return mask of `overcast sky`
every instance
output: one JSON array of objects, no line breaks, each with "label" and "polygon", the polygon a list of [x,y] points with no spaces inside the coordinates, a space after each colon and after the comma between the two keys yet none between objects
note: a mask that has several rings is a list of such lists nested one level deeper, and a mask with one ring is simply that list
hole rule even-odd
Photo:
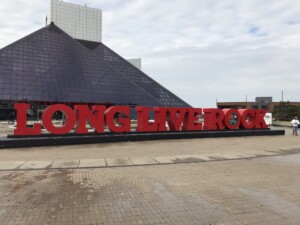
[{"label": "overcast sky", "polygon": [[[247,95],[249,101],[253,101],[256,96],[272,96],[274,101],[280,101],[282,90],[284,94],[284,101],[300,101],[300,4],[298,0],[217,0],[175,0],[171,1],[163,0],[69,0],[69,2],[96,8],[103,9],[103,43],[125,58],[141,57],[143,71],[194,107],[216,107],[216,101],[245,101]],[[1,0],[0,9],[0,48],[44,26],[48,7],[50,1],[30,0]]]}]

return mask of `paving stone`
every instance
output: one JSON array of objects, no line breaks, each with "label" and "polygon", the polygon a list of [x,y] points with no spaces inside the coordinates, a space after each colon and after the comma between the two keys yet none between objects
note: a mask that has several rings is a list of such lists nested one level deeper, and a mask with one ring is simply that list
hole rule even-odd
[{"label": "paving stone", "polygon": [[210,161],[211,160],[210,156],[213,154],[205,153],[207,154],[197,154],[193,155],[193,157],[199,159],[203,161]]},{"label": "paving stone", "polygon": [[[47,151],[45,151],[45,147],[28,148],[24,151],[21,149],[1,149],[0,154],[0,161],[31,161],[71,159],[87,159],[110,158],[150,157],[155,156],[165,156],[189,154],[202,154],[225,153],[232,154],[237,156],[246,152],[259,152],[267,150],[276,152],[289,154],[291,149],[295,150],[300,149],[299,139],[291,134],[291,129],[286,129],[287,135],[282,136],[256,137],[215,138],[211,138],[182,140],[170,140],[134,142],[114,143],[93,144],[87,145],[65,146],[46,147]],[[13,133],[13,129],[7,128],[7,124],[0,124],[0,134],[4,132],[6,136],[8,131]]]},{"label": "paving stone", "polygon": [[150,157],[132,157],[130,158],[134,165],[145,165],[158,164],[159,162]]},{"label": "paving stone", "polygon": [[0,170],[8,170],[15,169],[21,165],[25,163],[25,161],[4,161],[0,162]]},{"label": "paving stone", "polygon": [[201,158],[197,155],[192,154],[190,155],[176,155],[172,157],[176,158],[176,160],[172,162],[177,163],[192,163],[205,161],[206,160]]},{"label": "paving stone", "polygon": [[106,159],[82,159],[82,161],[81,159],[78,167],[105,167],[107,166],[105,160]]},{"label": "paving stone", "polygon": [[257,154],[266,155],[264,156],[277,155],[281,153],[279,152],[265,151],[264,151],[262,151]]},{"label": "paving stone", "polygon": [[[300,179],[300,154],[255,158],[251,160],[232,160],[212,161],[208,163],[189,163],[145,166],[117,167],[113,168],[32,170],[16,171],[0,171],[0,224],[24,225],[47,224],[73,225],[86,224],[127,224],[202,225],[247,225],[296,225],[300,224],[299,209]],[[191,155],[182,155],[177,158],[184,159],[191,158]]]},{"label": "paving stone", "polygon": [[53,160],[48,160],[50,161],[29,161],[23,164],[18,168],[21,169],[42,169],[46,168],[52,164]]},{"label": "paving stone", "polygon": [[48,167],[51,168],[77,168],[79,163],[79,160],[56,160]]},{"label": "paving stone", "polygon": [[219,153],[215,153],[210,156],[210,157],[214,158],[227,159],[236,159],[241,158],[243,157],[232,154],[220,153]]},{"label": "paving stone", "polygon": [[242,152],[241,154],[237,154],[237,156],[239,156],[241,158],[248,158],[257,157],[259,154],[260,156],[260,154],[253,152]]},{"label": "paving stone", "polygon": [[111,167],[116,166],[125,166],[134,165],[132,161],[128,158],[107,158],[105,159],[107,166]]},{"label": "paving stone", "polygon": [[174,160],[176,160],[176,158],[171,156],[159,156],[155,157],[152,157],[152,158],[162,164],[165,164],[174,163]]}]

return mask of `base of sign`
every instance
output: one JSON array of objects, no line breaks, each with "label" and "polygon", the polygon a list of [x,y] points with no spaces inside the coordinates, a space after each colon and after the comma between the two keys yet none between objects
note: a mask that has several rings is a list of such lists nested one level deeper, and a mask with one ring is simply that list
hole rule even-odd
[{"label": "base of sign", "polygon": [[16,136],[9,135],[5,138],[0,139],[0,148],[14,148],[46,146],[73,145],[83,144],[106,143],[118,142],[139,141],[159,140],[174,139],[208,138],[227,137],[257,136],[284,135],[286,131],[282,130],[258,129],[254,130],[228,130],[208,131],[204,131],[206,130],[190,132],[192,131],[184,132],[167,132],[145,133],[136,132],[128,133],[109,133],[99,134],[93,133],[86,135],[71,134],[65,135],[56,135],[46,134],[39,136],[16,137]]}]

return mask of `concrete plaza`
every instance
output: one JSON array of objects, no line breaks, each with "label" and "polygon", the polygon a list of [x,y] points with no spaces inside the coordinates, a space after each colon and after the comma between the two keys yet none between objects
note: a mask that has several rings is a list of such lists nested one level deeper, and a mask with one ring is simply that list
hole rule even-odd
[{"label": "concrete plaza", "polygon": [[155,141],[108,144],[17,149],[0,149],[0,225],[30,225],[51,224],[55,225],[80,224],[88,225],[109,224],[179,224],[232,225],[253,224],[257,225],[274,224],[300,224],[300,137],[292,136],[289,129],[284,136],[202,139]]}]

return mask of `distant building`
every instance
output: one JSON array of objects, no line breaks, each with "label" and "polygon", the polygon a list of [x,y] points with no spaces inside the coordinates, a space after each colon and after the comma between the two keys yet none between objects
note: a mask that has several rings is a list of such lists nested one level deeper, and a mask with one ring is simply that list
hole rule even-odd
[{"label": "distant building", "polygon": [[133,59],[128,59],[126,60],[137,68],[141,70],[142,70],[142,65],[141,58],[137,58]]},{"label": "distant building", "polygon": [[257,97],[256,96],[255,101],[256,102],[252,103],[252,108],[255,109],[263,109],[268,110],[270,105],[271,105],[272,101],[272,97]]},{"label": "distant building", "polygon": [[[264,109],[271,113],[273,112],[275,106],[279,105],[281,103],[279,102],[274,102],[272,101],[272,97],[256,97],[254,102],[217,102],[217,108],[223,109],[226,108],[245,109],[249,108],[256,109]],[[300,102],[289,102],[290,105],[299,106],[300,106]]]}]

